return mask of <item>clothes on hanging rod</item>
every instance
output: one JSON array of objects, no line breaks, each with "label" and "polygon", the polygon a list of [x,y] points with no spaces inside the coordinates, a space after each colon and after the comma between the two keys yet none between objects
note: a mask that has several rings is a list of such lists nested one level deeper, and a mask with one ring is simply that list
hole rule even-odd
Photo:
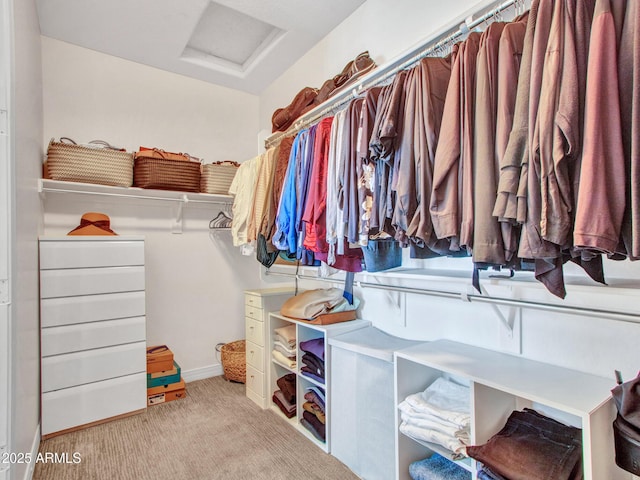
[{"label": "clothes on hanging rod", "polygon": [[412,66],[423,58],[436,52],[441,53],[442,46],[452,46],[459,41],[470,31],[508,9],[513,7],[517,9],[524,4],[524,0],[507,0],[498,4],[479,17],[468,22],[464,22],[461,26],[449,29],[436,35],[425,42],[419,47],[386,65],[377,68],[364,76],[349,89],[343,91],[330,98],[326,107],[322,104],[300,116],[293,126],[283,132],[279,132],[268,137],[264,147],[269,148],[277,144],[282,138],[293,135],[298,131],[307,127],[332,112],[334,113],[354,98],[371,87],[382,85],[398,72]]},{"label": "clothes on hanging rod", "polygon": [[[640,324],[640,314],[618,310],[590,308],[577,305],[571,305],[555,304],[512,298],[497,297],[488,295],[476,294],[469,294],[465,292],[456,292],[426,288],[409,287],[394,285],[390,283],[377,283],[358,281],[353,284],[358,288],[367,288],[422,295],[453,299],[468,302],[478,302],[510,307],[527,308],[563,314],[569,314],[597,318],[602,318],[629,323]],[[292,277],[298,280],[305,280],[326,282],[336,284],[340,284],[343,280],[290,273],[274,272],[267,269],[265,273],[269,275]]]}]

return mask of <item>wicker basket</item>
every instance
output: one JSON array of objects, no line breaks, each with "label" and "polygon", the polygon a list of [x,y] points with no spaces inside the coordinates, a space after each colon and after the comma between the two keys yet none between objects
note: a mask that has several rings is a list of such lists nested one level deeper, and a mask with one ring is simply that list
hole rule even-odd
[{"label": "wicker basket", "polygon": [[240,383],[245,383],[246,379],[246,358],[245,353],[246,349],[245,340],[239,340],[222,345],[220,349],[221,355],[221,361],[223,368],[225,379]]},{"label": "wicker basket", "polygon": [[72,140],[63,137],[59,143],[51,139],[48,147],[46,165],[47,178],[56,180],[97,184],[124,187],[131,187],[133,180],[133,154],[108,146],[104,142],[96,141],[90,143],[96,144],[96,148],[89,147],[75,144]]},{"label": "wicker basket", "polygon": [[[136,152],[133,169],[133,186],[149,189],[174,190],[192,192],[200,192],[200,173],[201,165],[199,161],[195,161],[186,154],[169,154],[160,150],[147,150]],[[161,158],[162,154],[168,158]],[[173,158],[178,155],[180,159]]]},{"label": "wicker basket", "polygon": [[203,193],[228,195],[229,189],[238,169],[239,165],[237,162],[229,161],[223,161],[203,165],[202,167],[200,191]]}]

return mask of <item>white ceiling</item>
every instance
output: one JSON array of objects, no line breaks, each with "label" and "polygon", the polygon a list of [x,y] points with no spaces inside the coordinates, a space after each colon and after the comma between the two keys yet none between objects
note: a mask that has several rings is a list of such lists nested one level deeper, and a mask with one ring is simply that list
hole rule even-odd
[{"label": "white ceiling", "polygon": [[255,94],[259,93],[366,0],[97,0],[36,0],[42,35],[122,58],[202,80]]}]

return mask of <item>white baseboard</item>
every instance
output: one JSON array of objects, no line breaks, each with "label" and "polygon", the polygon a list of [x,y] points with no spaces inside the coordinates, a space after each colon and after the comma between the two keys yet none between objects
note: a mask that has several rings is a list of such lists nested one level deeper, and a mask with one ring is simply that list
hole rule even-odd
[{"label": "white baseboard", "polygon": [[[41,427],[38,423],[34,437],[31,449],[31,458],[36,459],[39,451],[39,447],[41,439]],[[35,460],[30,462],[28,467],[26,471],[25,470],[24,480],[32,480],[36,463]]]},{"label": "white baseboard", "polygon": [[223,374],[223,369],[221,364],[216,364],[208,366],[197,368],[189,370],[182,370],[182,377],[186,383],[193,381],[219,376]]}]

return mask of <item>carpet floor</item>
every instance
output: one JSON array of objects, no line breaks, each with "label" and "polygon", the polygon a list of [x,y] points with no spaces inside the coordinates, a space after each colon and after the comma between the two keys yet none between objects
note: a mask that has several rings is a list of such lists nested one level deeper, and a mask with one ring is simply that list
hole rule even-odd
[{"label": "carpet floor", "polygon": [[244,395],[245,385],[225,381],[221,376],[189,383],[186,398],[150,407],[143,413],[45,440],[39,446],[43,456],[47,453],[66,454],[71,462],[76,451],[82,460],[78,463],[36,463],[33,480],[169,480],[205,480],[210,479],[241,480],[350,480],[359,478],[334,457],[325,453],[271,410],[261,410]]}]

